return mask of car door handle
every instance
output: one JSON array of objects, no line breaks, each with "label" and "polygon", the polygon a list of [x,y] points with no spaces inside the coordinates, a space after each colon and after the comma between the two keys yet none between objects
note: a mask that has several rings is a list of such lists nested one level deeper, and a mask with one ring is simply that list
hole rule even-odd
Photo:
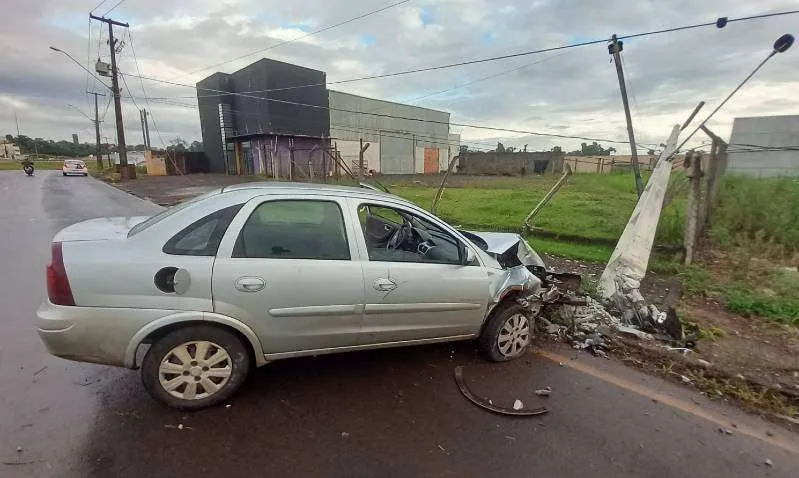
[{"label": "car door handle", "polygon": [[375,290],[386,292],[394,290],[397,286],[396,282],[392,281],[391,279],[383,278],[378,278],[373,282],[373,286]]},{"label": "car door handle", "polygon": [[265,281],[258,277],[241,277],[235,281],[235,286],[237,290],[244,292],[256,292],[262,290],[265,286]]}]

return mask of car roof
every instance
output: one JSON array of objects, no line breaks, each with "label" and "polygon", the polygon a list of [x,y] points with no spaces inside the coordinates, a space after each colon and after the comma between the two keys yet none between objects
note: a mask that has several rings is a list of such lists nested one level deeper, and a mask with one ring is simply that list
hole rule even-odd
[{"label": "car roof", "polygon": [[221,191],[222,193],[229,192],[247,190],[260,190],[267,194],[271,192],[283,194],[306,194],[316,192],[340,196],[350,196],[354,195],[381,198],[401,199],[404,203],[406,201],[392,194],[361,187],[346,186],[312,183],[287,182],[275,181],[264,181],[262,182],[253,182],[241,183],[224,187]]}]

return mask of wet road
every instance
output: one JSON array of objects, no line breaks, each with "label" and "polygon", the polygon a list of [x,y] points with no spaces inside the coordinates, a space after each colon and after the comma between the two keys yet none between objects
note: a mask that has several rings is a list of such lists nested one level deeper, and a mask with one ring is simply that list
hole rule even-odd
[{"label": "wet road", "polygon": [[[63,178],[55,172],[41,172],[29,179],[20,172],[0,172],[0,416],[0,477],[163,476],[398,476],[507,476],[694,476],[713,477],[794,476],[799,462],[798,437],[723,404],[711,403],[691,390],[642,375],[616,363],[548,345],[543,352],[511,363],[487,364],[468,343],[351,354],[277,362],[256,371],[239,394],[226,406],[194,413],[177,412],[152,401],[143,390],[137,372],[66,361],[48,356],[33,329],[33,315],[44,294],[44,266],[48,260],[50,236],[62,226],[96,216],[152,213],[158,208],[89,178]],[[464,365],[466,378],[475,392],[507,407],[519,398],[529,407],[549,405],[551,413],[537,418],[509,418],[493,415],[471,405],[460,395],[452,377],[454,365]],[[532,391],[549,385],[553,391],[549,399],[536,397]],[[719,426],[731,430],[732,434],[719,433]]]}]

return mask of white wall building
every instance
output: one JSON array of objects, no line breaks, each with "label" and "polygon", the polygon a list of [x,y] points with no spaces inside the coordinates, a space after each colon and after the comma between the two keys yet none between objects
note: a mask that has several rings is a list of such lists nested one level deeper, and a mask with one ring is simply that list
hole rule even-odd
[{"label": "white wall building", "polygon": [[[460,135],[450,134],[448,112],[375,99],[329,90],[330,124],[331,145],[335,145],[347,165],[351,167],[357,167],[360,147],[360,139],[371,144],[364,155],[367,171],[371,170],[383,174],[437,173],[446,169],[450,158],[458,154]],[[374,113],[379,115],[351,113],[356,111]]]},{"label": "white wall building", "polygon": [[773,176],[799,176],[799,114],[790,116],[746,117],[735,118],[728,149],[728,174],[742,174],[762,177]]}]

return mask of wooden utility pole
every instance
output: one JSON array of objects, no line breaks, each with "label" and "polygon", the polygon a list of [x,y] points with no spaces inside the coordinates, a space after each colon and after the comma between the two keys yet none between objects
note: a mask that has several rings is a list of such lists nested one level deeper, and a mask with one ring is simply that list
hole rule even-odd
[{"label": "wooden utility pole", "polygon": [[95,114],[95,121],[94,119],[96,138],[96,151],[98,168],[102,171],[103,167],[101,152],[101,141],[100,134],[99,121],[98,96],[105,96],[105,94],[94,92],[89,92],[85,92],[94,96]]},{"label": "wooden utility pole", "polygon": [[358,174],[358,181],[359,185],[362,182],[364,174],[364,154],[370,145],[370,143],[364,144],[363,140],[364,139],[360,138],[360,149],[359,153]]},{"label": "wooden utility pole", "polygon": [[634,172],[637,195],[640,197],[643,192],[643,183],[640,171],[636,145],[632,123],[629,105],[620,54],[623,48],[623,42],[617,40],[615,33],[612,37],[612,43],[608,45],[608,51],[613,57],[619,82],[625,115],[631,151],[631,164]]},{"label": "wooden utility pole", "polygon": [[117,147],[120,164],[120,170],[121,180],[129,179],[129,174],[124,133],[120,92],[118,80],[118,73],[116,61],[116,41],[113,34],[113,25],[129,28],[129,24],[96,16],[90,13],[90,18],[108,24],[109,37],[108,41],[110,49],[111,66],[112,92],[114,100],[117,135]]}]

